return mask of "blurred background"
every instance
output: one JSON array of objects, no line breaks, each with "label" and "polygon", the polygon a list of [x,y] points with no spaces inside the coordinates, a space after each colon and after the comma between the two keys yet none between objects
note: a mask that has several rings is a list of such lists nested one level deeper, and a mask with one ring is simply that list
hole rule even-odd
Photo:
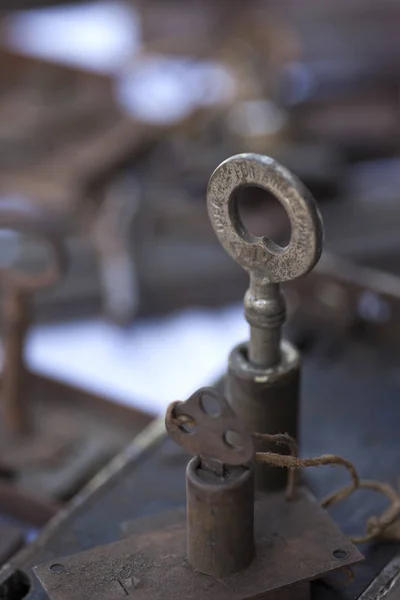
[{"label": "blurred background", "polygon": [[[298,175],[314,194],[326,223],[326,252],[316,272],[288,287],[289,316],[288,334],[308,353],[323,331],[325,354],[331,357],[349,338],[396,345],[399,315],[400,119],[399,2],[392,0],[302,0],[186,0],[157,0],[74,2],[0,1],[0,204],[27,203],[60,224],[70,263],[65,277],[50,290],[34,293],[32,317],[25,345],[26,364],[33,371],[157,414],[173,399],[184,399],[197,387],[211,383],[224,372],[230,347],[248,336],[241,305],[248,277],[221,249],[208,220],[205,200],[208,177],[221,161],[237,152],[257,152],[271,155]],[[283,245],[290,241],[290,224],[280,204],[267,194],[255,189],[236,198],[244,224],[256,235],[268,235]],[[39,271],[50,260],[48,244],[38,236],[25,235],[3,228],[0,238],[0,267]]]}]

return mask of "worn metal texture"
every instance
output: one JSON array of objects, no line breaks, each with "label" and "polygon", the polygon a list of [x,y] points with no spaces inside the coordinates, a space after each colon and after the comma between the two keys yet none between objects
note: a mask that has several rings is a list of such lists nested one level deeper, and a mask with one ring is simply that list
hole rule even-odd
[{"label": "worn metal texture", "polygon": [[[61,505],[42,497],[36,489],[34,494],[19,489],[15,484],[10,481],[4,480],[0,477],[0,513],[7,515],[28,526],[39,528],[43,527],[61,508]],[[0,470],[2,466],[0,463]]]},{"label": "worn metal texture", "polygon": [[[301,437],[303,456],[313,456],[326,452],[338,452],[355,463],[362,476],[396,483],[398,476],[398,457],[399,448],[398,425],[400,418],[398,366],[399,354],[383,352],[382,347],[364,344],[360,346],[348,340],[345,346],[337,344],[337,340],[314,336],[312,347],[305,353],[302,375]],[[25,600],[45,600],[47,595],[30,572],[30,567],[56,558],[112,542],[119,538],[127,523],[138,517],[157,515],[161,511],[184,505],[185,499],[184,473],[188,455],[163,435],[164,427],[162,422],[154,443],[143,455],[144,436],[141,436],[140,451],[136,442],[115,464],[113,469],[103,473],[85,493],[79,495],[69,508],[53,520],[39,538],[16,556],[0,573],[0,592],[6,588],[6,581],[27,578],[29,585]],[[400,549],[400,544],[393,542],[367,544],[361,549],[367,560],[353,568],[354,579],[351,583],[344,578],[312,582],[314,600],[356,600]],[[361,532],[369,515],[380,513],[385,503],[378,495],[366,492],[359,492],[344,502],[330,509],[330,513],[347,535]],[[304,470],[303,476],[316,495],[321,498],[337,487],[348,482],[347,476],[340,469],[325,468]],[[20,600],[21,596],[9,596],[8,600]]]},{"label": "worn metal texture", "polygon": [[[235,348],[230,356],[227,389],[228,401],[249,429],[261,433],[289,433],[297,440],[298,394],[300,361],[296,351],[287,346],[282,347],[282,327],[286,320],[286,303],[279,284],[295,279],[309,272],[316,264],[322,251],[323,233],[322,221],[315,201],[303,184],[286,169],[269,157],[253,154],[241,154],[228,159],[215,170],[210,179],[207,196],[209,216],[217,237],[226,251],[250,274],[250,285],[244,297],[245,316],[250,326],[250,341],[239,349]],[[287,247],[280,246],[267,237],[255,236],[246,229],[239,214],[236,194],[242,189],[258,187],[274,195],[285,209],[291,223],[291,236]],[[285,485],[285,473],[277,473],[261,464],[257,469],[256,477],[257,487],[261,489],[279,489]],[[271,447],[262,442],[257,449],[267,451]]]},{"label": "worn metal texture", "polygon": [[[69,499],[102,466],[124,446],[140,428],[140,413],[126,408],[124,417],[118,415],[113,403],[100,402],[92,408],[87,401],[89,394],[81,393],[71,386],[43,385],[48,379],[30,375],[24,362],[24,347],[30,321],[30,309],[31,293],[55,283],[65,272],[67,261],[63,243],[61,221],[52,213],[26,202],[4,202],[0,203],[0,228],[19,232],[33,236],[48,244],[53,255],[42,271],[34,273],[20,270],[11,266],[0,269],[1,282],[4,287],[3,309],[4,361],[0,402],[0,456],[2,467],[17,486],[58,499]],[[14,508],[13,503],[6,502],[12,512]],[[138,423],[132,427],[132,423],[138,415]]]},{"label": "worn metal texture", "polygon": [[[229,465],[241,465],[251,460],[254,454],[254,445],[250,431],[244,427],[243,422],[232,410],[222,394],[212,388],[201,388],[191,395],[189,399],[183,402],[178,402],[171,405],[167,411],[166,420],[166,428],[170,436],[190,454],[196,456],[200,456],[204,459],[210,459]],[[230,435],[232,440],[235,439],[235,444],[230,442]],[[190,423],[185,423],[182,418]]]},{"label": "worn metal texture", "polygon": [[[208,184],[207,201],[209,216],[216,235],[226,251],[250,275],[250,285],[244,297],[245,315],[250,325],[250,339],[248,353],[249,361],[259,367],[267,368],[279,365],[281,330],[286,318],[285,300],[280,291],[279,284],[292,280],[307,273],[315,266],[322,252],[323,234],[322,220],[315,200],[299,180],[281,165],[271,158],[256,154],[240,154],[227,159],[213,173]],[[291,226],[290,242],[284,247],[277,244],[267,236],[256,236],[247,230],[243,223],[238,210],[237,194],[241,189],[258,187],[274,195],[286,210]]]},{"label": "worn metal texture", "polygon": [[23,546],[24,542],[24,534],[23,530],[16,526],[6,522],[0,522],[0,566],[14,554]]},{"label": "worn metal texture", "polygon": [[358,562],[362,557],[360,553],[339,530],[323,509],[305,491],[299,491],[298,497],[292,501],[286,501],[282,493],[266,495],[256,503],[255,516],[256,548],[255,558],[249,567],[243,571],[223,577],[209,577],[189,567],[186,560],[186,528],[184,522],[174,528],[149,531],[85,553],[51,561],[34,569],[52,600],[83,600],[89,597],[113,600],[129,594],[140,600],[150,597],[155,600],[172,599],[177,595],[194,600],[203,600],[208,597],[224,600],[249,600],[279,589],[287,587]]},{"label": "worn metal texture", "polygon": [[[299,180],[281,165],[271,158],[254,154],[239,154],[226,160],[215,170],[210,179],[207,196],[209,216],[215,232],[226,251],[247,271],[257,273],[270,283],[281,283],[303,275],[311,270],[321,256],[323,236],[322,222],[316,203],[308,191]],[[282,204],[287,212],[291,225],[291,239],[287,247],[283,249],[267,238],[260,238],[253,235],[244,227],[234,202],[234,191],[243,186],[253,186],[260,187],[272,193]]]},{"label": "worn metal texture", "polygon": [[[234,348],[230,354],[228,365],[228,374],[226,380],[226,394],[234,411],[252,432],[260,432],[272,434],[279,433],[287,433],[299,442],[298,420],[299,402],[300,366],[300,355],[294,346],[285,340],[281,344],[281,363],[274,369],[262,369],[254,367],[247,359],[247,344],[242,344]],[[287,471],[283,469],[277,469],[258,462],[255,466],[255,476],[258,489],[268,490],[283,489],[287,481]],[[256,439],[255,443],[256,451],[277,451],[281,453],[287,453],[288,449],[284,446]]]},{"label": "worn metal texture", "polygon": [[200,457],[195,457],[189,462],[186,472],[187,536],[187,557],[191,566],[196,570],[211,576],[220,577],[235,573],[248,567],[254,557],[254,473],[252,465],[225,466],[223,476],[203,466]]},{"label": "worn metal texture", "polygon": [[186,471],[187,536],[187,558],[194,569],[210,576],[221,577],[243,570],[250,564],[254,556],[254,470],[250,462],[254,455],[254,446],[251,434],[232,410],[222,394],[213,388],[200,388],[187,401],[171,403],[167,409],[165,421],[167,431],[173,439],[194,457],[188,464]]},{"label": "worn metal texture", "polygon": [[53,216],[28,203],[22,201],[13,203],[2,201],[0,205],[0,228],[31,235],[46,241],[52,251],[52,260],[48,261],[43,271],[33,274],[9,267],[0,268],[0,278],[4,291],[2,311],[3,315],[4,363],[2,378],[2,392],[0,406],[4,428],[9,435],[29,434],[30,426],[23,400],[26,391],[26,371],[23,359],[24,346],[30,318],[30,294],[54,284],[66,270],[67,258],[61,239],[61,226]]},{"label": "worn metal texture", "polygon": [[[152,531],[156,531],[161,529],[173,531],[180,527],[186,516],[186,511],[184,507],[181,507],[160,512],[149,517],[137,518],[123,524],[121,528],[124,536],[128,537],[134,534],[140,534]],[[311,584],[308,582],[302,582],[295,586],[278,591],[272,592],[268,595],[268,600],[310,600]]]},{"label": "worn metal texture", "polygon": [[[28,412],[33,435],[13,437],[7,434],[0,422],[0,460],[2,471],[8,471],[8,478],[23,491],[29,492],[34,500],[39,493],[38,501],[45,496],[67,501],[75,493],[101,468],[127,444],[131,441],[133,437],[149,423],[151,416],[147,413],[117,404],[109,399],[45,377],[33,374],[27,371],[26,378],[29,395],[24,398],[24,410]],[[12,514],[17,507],[0,496],[0,506],[8,509],[8,514]],[[26,519],[33,523],[32,519]]]}]

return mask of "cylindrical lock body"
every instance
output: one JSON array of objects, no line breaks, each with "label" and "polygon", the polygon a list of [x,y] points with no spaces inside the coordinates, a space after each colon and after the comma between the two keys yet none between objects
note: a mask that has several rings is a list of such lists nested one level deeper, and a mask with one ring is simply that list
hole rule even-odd
[{"label": "cylindrical lock body", "polygon": [[[229,368],[226,383],[226,396],[235,413],[241,418],[251,432],[272,434],[287,433],[298,441],[299,390],[300,382],[300,355],[296,348],[284,340],[281,345],[281,361],[276,367],[265,369],[252,366],[247,357],[247,344],[242,344],[234,348],[229,357]],[[256,463],[255,468],[256,487],[260,490],[277,490],[282,488],[286,485],[288,473],[286,469]],[[254,439],[256,451],[270,451],[285,454],[289,453],[289,449],[285,446]]]},{"label": "cylindrical lock body", "polygon": [[186,475],[187,521],[187,545],[188,559],[193,568],[203,573],[214,576],[225,576],[242,570],[249,566],[254,556],[254,471],[252,465],[226,466],[223,477],[201,467],[200,457],[195,457],[188,463]]}]

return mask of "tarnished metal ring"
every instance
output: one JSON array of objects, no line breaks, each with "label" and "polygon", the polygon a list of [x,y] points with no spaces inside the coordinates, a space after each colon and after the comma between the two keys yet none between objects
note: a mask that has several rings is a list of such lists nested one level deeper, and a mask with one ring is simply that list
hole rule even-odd
[{"label": "tarnished metal ring", "polygon": [[9,201],[0,202],[0,229],[7,229],[30,235],[37,238],[45,240],[50,246],[52,253],[52,259],[42,272],[33,274],[24,273],[12,267],[0,268],[0,278],[20,290],[28,293],[50,286],[60,279],[67,270],[68,262],[65,247],[61,240],[64,232],[59,221],[47,211],[45,212],[30,204],[18,200],[14,203]]},{"label": "tarnished metal ring", "polygon": [[[323,234],[322,220],[316,202],[305,186],[292,174],[272,158],[256,154],[240,154],[223,161],[213,173],[209,181],[207,195],[208,212],[213,227],[219,240],[226,251],[245,269],[262,278],[265,282],[276,283],[292,280],[310,271],[317,262],[322,252]],[[244,186],[256,186],[273,194],[286,210],[291,226],[291,240],[285,248],[279,246],[268,237],[257,237],[248,232],[243,224],[234,201],[233,192]]]}]

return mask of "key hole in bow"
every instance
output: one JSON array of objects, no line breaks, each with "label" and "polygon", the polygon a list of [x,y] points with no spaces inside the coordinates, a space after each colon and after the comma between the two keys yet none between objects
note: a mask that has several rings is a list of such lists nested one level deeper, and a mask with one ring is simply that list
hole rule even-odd
[{"label": "key hole in bow", "polygon": [[291,236],[291,224],[286,211],[277,198],[270,192],[256,185],[243,185],[236,188],[232,193],[230,197],[229,207],[231,219],[240,236],[246,238],[246,234],[251,236],[260,238],[267,237],[282,250],[287,247],[290,242]]}]

